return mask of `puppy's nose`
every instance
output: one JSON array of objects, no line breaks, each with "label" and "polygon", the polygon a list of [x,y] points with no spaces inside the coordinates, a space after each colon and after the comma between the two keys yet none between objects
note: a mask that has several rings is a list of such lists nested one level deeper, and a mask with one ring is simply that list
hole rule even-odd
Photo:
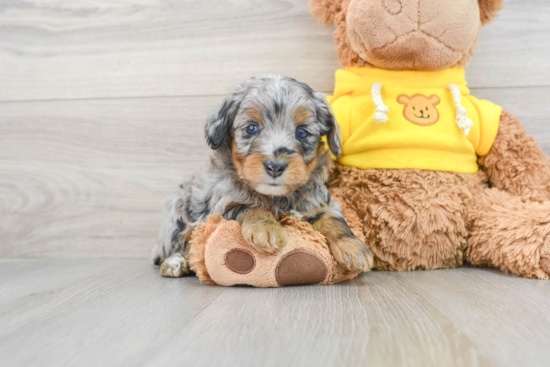
[{"label": "puppy's nose", "polygon": [[266,170],[269,175],[275,178],[281,176],[287,167],[287,163],[280,161],[268,161],[264,163],[264,165]]}]

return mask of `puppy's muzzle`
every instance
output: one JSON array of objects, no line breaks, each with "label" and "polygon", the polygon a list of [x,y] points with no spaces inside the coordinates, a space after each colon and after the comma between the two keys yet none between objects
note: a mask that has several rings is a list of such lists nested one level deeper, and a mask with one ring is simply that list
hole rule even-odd
[{"label": "puppy's muzzle", "polygon": [[272,161],[272,160],[264,163],[264,168],[265,166],[266,171],[271,177],[276,178],[282,175],[286,169],[287,167],[287,163],[282,161]]}]

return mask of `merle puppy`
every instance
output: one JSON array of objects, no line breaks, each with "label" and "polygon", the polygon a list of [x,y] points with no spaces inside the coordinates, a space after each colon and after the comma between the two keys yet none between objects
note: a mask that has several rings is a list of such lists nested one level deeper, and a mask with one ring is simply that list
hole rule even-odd
[{"label": "merle puppy", "polygon": [[373,259],[368,247],[352,233],[344,219],[339,204],[332,200],[326,185],[331,158],[321,137],[326,135],[329,149],[337,158],[340,154],[339,128],[323,95],[315,92],[305,84],[284,76],[253,77],[237,87],[208,119],[204,128],[206,141],[213,151],[209,164],[204,170],[182,185],[166,203],[166,212],[157,244],[152,253],[154,264],[161,264],[161,275],[171,277],[180,277],[190,272],[187,261],[188,245],[193,229],[210,215],[218,213],[227,219],[237,220],[241,225],[245,240],[260,251],[275,252],[285,246],[286,238],[278,219],[283,212],[300,216],[324,235],[336,261],[350,270],[367,271],[372,267]]}]

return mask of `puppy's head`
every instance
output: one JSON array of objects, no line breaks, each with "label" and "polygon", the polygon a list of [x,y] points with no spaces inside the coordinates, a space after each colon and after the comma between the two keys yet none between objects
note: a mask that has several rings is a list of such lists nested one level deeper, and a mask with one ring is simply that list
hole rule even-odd
[{"label": "puppy's head", "polygon": [[231,155],[231,161],[243,181],[259,193],[272,196],[289,196],[298,188],[306,183],[317,165],[319,152],[321,148],[320,138],[326,135],[330,150],[336,157],[340,157],[340,139],[339,128],[327,102],[322,94],[316,93],[305,84],[284,76],[268,76],[253,78],[237,87],[223,102],[215,113],[209,118],[205,127],[205,139],[212,149],[217,149],[224,145],[226,153]]}]

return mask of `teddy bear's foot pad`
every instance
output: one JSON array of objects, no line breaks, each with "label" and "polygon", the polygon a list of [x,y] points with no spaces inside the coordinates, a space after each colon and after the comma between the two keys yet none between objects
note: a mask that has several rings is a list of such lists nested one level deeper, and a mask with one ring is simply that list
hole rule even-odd
[{"label": "teddy bear's foot pad", "polygon": [[239,274],[247,274],[251,272],[255,268],[256,264],[256,260],[251,251],[243,249],[233,249],[228,252],[225,257],[225,263],[228,268],[232,271]]},{"label": "teddy bear's foot pad", "polygon": [[285,254],[281,259],[277,265],[275,273],[277,283],[282,286],[290,285],[311,284],[318,284],[322,282],[326,279],[328,272],[327,265],[321,257],[314,253],[309,251],[298,249]]}]

